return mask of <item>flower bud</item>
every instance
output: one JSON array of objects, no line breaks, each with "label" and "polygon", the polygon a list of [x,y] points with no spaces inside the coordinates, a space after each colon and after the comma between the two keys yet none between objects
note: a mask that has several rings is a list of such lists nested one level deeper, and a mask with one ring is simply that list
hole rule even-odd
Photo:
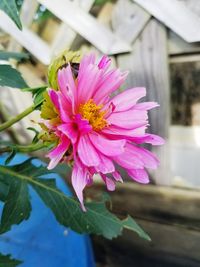
[{"label": "flower bud", "polygon": [[48,77],[49,87],[51,87],[53,89],[58,90],[58,86],[57,75],[58,70],[63,68],[64,67],[65,67],[70,63],[72,67],[72,71],[73,71],[75,77],[77,76],[78,72],[79,64],[81,57],[80,52],[76,51],[72,51],[66,50],[65,51],[61,53],[56,57],[54,58],[49,66],[48,71]]}]

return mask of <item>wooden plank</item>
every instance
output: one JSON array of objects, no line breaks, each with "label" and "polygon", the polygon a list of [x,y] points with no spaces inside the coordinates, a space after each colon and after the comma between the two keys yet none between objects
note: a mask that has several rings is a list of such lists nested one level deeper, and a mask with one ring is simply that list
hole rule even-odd
[{"label": "wooden plank", "polygon": [[[169,49],[169,55],[176,55],[183,54],[196,53],[200,52],[200,43],[189,43],[185,41],[180,37],[178,35],[171,31],[169,31],[169,43],[168,41]],[[180,1],[189,9],[193,12],[198,16],[200,17],[200,9],[199,0],[178,0]]]},{"label": "wooden plank", "polygon": [[[39,4],[38,3],[36,0],[24,0],[20,11],[20,18],[23,26],[24,28],[24,26],[28,28],[31,25],[35,15],[35,13],[37,9]],[[10,51],[16,52],[20,52],[23,48],[20,44],[21,43],[16,42],[16,40],[12,38],[12,36],[11,35],[11,39],[8,46],[7,50]]]},{"label": "wooden plank", "polygon": [[[130,231],[125,231],[123,235],[117,239],[112,241],[108,241],[99,237],[94,239],[97,256],[101,253],[101,249],[104,247],[105,260],[104,265],[111,267],[122,266],[122,261],[125,266],[132,267],[131,262],[138,266],[145,266],[149,262],[148,266],[180,266],[174,263],[184,264],[182,266],[199,266],[200,256],[199,252],[200,234],[200,191],[150,185],[141,185],[131,182],[128,183],[118,184],[116,191],[110,193],[112,200],[112,212],[121,217],[125,217],[128,213],[137,221],[150,236],[153,241],[147,242],[140,238]],[[96,184],[96,185],[87,190],[87,196],[92,199],[97,198],[105,188],[105,185]],[[117,254],[122,256],[117,258]]]},{"label": "wooden plank", "polygon": [[101,262],[99,266],[119,267],[123,266],[130,267],[136,266],[143,267],[149,266],[150,267],[190,267],[199,267],[200,257],[199,251],[200,237],[199,231],[195,231],[176,226],[172,226],[167,223],[163,224],[142,220],[135,219],[141,226],[151,237],[152,241],[150,242],[143,240],[134,233],[129,231],[124,231],[123,235],[111,241],[104,239],[101,237],[93,237],[93,244],[95,248],[97,262]]},{"label": "wooden plank", "polygon": [[171,30],[169,33],[168,45],[169,55],[175,56],[173,55],[187,54],[196,53],[200,52],[200,43],[189,43],[185,41],[180,37],[173,32]]},{"label": "wooden plank", "polygon": [[115,5],[112,14],[112,26],[116,34],[120,36],[123,40],[125,40],[129,43],[130,43],[134,42],[143,29],[144,27],[150,19],[151,15],[148,13],[142,8],[136,4],[131,2],[130,0],[119,0]]},{"label": "wooden plank", "polygon": [[193,12],[199,16],[200,16],[200,9],[199,0],[181,0],[186,6],[187,7]]},{"label": "wooden plank", "polygon": [[[129,214],[134,217],[145,220],[160,223],[168,223],[171,225],[178,225],[182,227],[189,228],[195,230],[200,230],[200,190],[196,189],[187,189],[181,188],[169,187],[154,185],[143,185],[128,181],[123,184],[118,184],[116,189],[117,190],[109,194],[112,198],[113,208],[112,208],[115,213],[122,215]],[[87,196],[93,199],[99,195],[105,188],[105,184],[98,183],[86,191]]]},{"label": "wooden plank", "polygon": [[33,20],[36,12],[38,8],[39,5],[37,1],[35,0],[24,0],[22,5],[20,13],[20,17],[22,22],[22,25],[25,25],[27,27],[31,26]]},{"label": "wooden plank", "polygon": [[[74,40],[77,35],[77,33],[70,28],[66,23],[62,22],[59,30],[55,37],[55,40],[51,45],[52,54],[56,54],[62,50],[63,50],[70,47]],[[79,7],[85,11],[89,11],[92,6],[94,2],[94,0],[74,0],[73,2]]]},{"label": "wooden plank", "polygon": [[46,7],[59,18],[66,23],[78,33],[95,46],[104,53],[109,54],[114,54],[126,52],[130,51],[131,49],[129,45],[117,36],[106,27],[97,21],[92,15],[88,14],[79,8],[75,5],[69,0],[64,1],[62,0],[37,0]]},{"label": "wooden plank", "polygon": [[169,63],[179,63],[194,62],[199,62],[200,60],[200,54],[199,53],[197,54],[178,55],[175,55],[170,57],[169,59]]},{"label": "wooden plank", "polygon": [[162,22],[173,31],[175,32],[185,40],[185,41],[190,42],[196,42],[200,41],[200,30],[199,32],[200,24],[200,17],[188,8],[181,2],[177,0],[169,0],[165,1],[161,0],[134,0],[136,3],[140,5],[156,18]]},{"label": "wooden plank", "polygon": [[166,38],[166,31],[165,27],[155,20],[153,18],[145,28],[139,39],[134,44],[132,54],[120,55],[117,59],[119,67],[123,69],[130,70],[130,73],[125,84],[127,88],[142,86],[147,87],[147,95],[146,100],[151,101],[157,101],[160,105],[159,109],[150,110],[150,132],[160,135],[166,140],[166,145],[159,147],[154,147],[153,150],[157,153],[161,163],[160,167],[154,172],[152,174],[156,182],[160,184],[171,184],[171,176],[169,173],[169,149],[168,145],[170,112],[169,91],[169,77]]},{"label": "wooden plank", "polygon": [[25,27],[24,26],[22,31],[19,30],[7,15],[2,12],[0,12],[0,28],[1,28],[6,32],[12,36],[16,40],[39,60],[44,64],[48,65],[50,61],[50,48],[47,43],[46,43],[34,33],[30,30]]}]

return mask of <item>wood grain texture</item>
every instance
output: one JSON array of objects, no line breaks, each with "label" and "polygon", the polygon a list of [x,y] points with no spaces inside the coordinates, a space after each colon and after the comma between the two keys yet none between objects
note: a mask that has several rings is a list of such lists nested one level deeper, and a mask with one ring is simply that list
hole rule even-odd
[{"label": "wood grain texture", "polygon": [[[180,37],[172,31],[169,31],[169,39],[168,43],[169,55],[175,56],[178,55],[182,54],[199,53],[200,51],[200,44],[199,42],[195,43],[189,43],[185,41]],[[180,2],[193,12],[199,17],[200,17],[200,1],[198,0],[179,0],[179,2]],[[172,58],[172,62],[182,62],[187,61],[187,59],[186,57],[182,57],[180,58]],[[195,59],[194,55],[193,57],[188,58],[188,61],[198,61],[199,60],[199,56],[198,55],[196,60]]]},{"label": "wood grain texture", "polygon": [[[20,17],[23,27],[25,27],[29,28],[31,25],[38,7],[39,5],[39,3],[35,0],[24,0],[20,11]],[[7,50],[10,51],[17,52],[21,52],[23,49],[22,45],[10,36],[10,41]]]},{"label": "wood grain texture", "polygon": [[24,26],[22,31],[21,31],[17,28],[13,22],[9,19],[7,15],[6,15],[2,12],[0,12],[0,26],[3,30],[9,34],[18,42],[39,60],[44,64],[49,64],[50,60],[50,50],[49,45],[33,32]]},{"label": "wood grain texture", "polygon": [[199,32],[200,24],[200,17],[188,8],[187,7],[182,1],[176,0],[169,0],[165,1],[161,0],[134,0],[136,3],[140,5],[145,9],[151,14],[166,25],[168,27],[183,38],[185,41],[190,42],[196,42],[200,41],[200,30]]},{"label": "wood grain texture", "polygon": [[142,8],[129,0],[119,0],[115,5],[112,14],[112,26],[116,34],[120,36],[123,40],[125,40],[129,43],[130,43],[134,42],[146,24],[150,19],[151,15],[148,13]]},{"label": "wood grain texture", "polygon": [[100,50],[104,53],[109,54],[114,54],[126,52],[130,51],[130,46],[126,42],[122,40],[116,35],[106,27],[100,23],[91,15],[85,12],[81,9],[68,0],[65,1],[59,0],[54,1],[50,0],[37,0],[46,7],[61,20],[66,23],[78,33]]},{"label": "wood grain texture", "polygon": [[[119,267],[124,266],[128,267],[137,266],[144,267],[148,266],[152,267],[159,266],[166,267],[170,266],[177,267],[186,266],[195,267],[199,266],[200,258],[199,250],[200,236],[200,194],[199,190],[191,190],[176,188],[147,185],[143,186],[131,182],[123,184],[119,184],[116,191],[111,193],[112,203],[112,212],[121,217],[125,217],[128,213],[137,221],[150,236],[153,241],[147,242],[141,239],[129,231],[125,231],[122,236],[112,241],[104,240],[98,237],[93,239],[98,260],[107,266],[112,267]],[[101,192],[106,185],[96,185],[87,191],[88,196],[92,198]]]},{"label": "wood grain texture", "polygon": [[189,43],[185,41],[180,37],[176,34],[174,32],[170,31],[169,33],[168,46],[169,55],[172,56],[181,55],[179,54],[184,54],[199,53],[200,51],[200,43]]},{"label": "wood grain texture", "polygon": [[[54,55],[58,53],[62,50],[65,49],[69,49],[73,42],[77,34],[73,29],[69,27],[66,23],[62,22],[60,25],[60,27],[58,33],[57,33],[53,42],[51,45],[51,50]],[[90,10],[94,2],[94,0],[73,0],[73,3],[83,10],[87,12]]]},{"label": "wood grain texture", "polygon": [[188,8],[193,12],[199,16],[200,16],[200,4],[199,0],[178,0],[181,2],[186,5],[187,9]]},{"label": "wood grain texture", "polygon": [[151,236],[152,240],[151,242],[144,241],[133,233],[126,230],[121,237],[111,241],[106,240],[100,237],[93,237],[93,245],[94,245],[97,262],[100,262],[100,267],[108,266],[111,267],[123,267],[121,266],[132,267],[134,266],[143,267],[199,267],[200,257],[199,251],[200,235],[199,231],[193,231],[189,229],[183,229],[182,227],[172,226],[167,223],[163,224],[137,219],[136,220],[145,231]]},{"label": "wood grain texture", "polygon": [[156,183],[163,184],[171,184],[171,177],[169,173],[169,155],[168,157],[169,149],[168,145],[169,129],[170,112],[169,93],[169,73],[168,68],[166,28],[154,19],[152,19],[147,25],[141,35],[134,44],[131,54],[121,55],[117,58],[119,67],[130,71],[130,73],[125,84],[125,88],[143,86],[147,88],[147,96],[144,100],[158,102],[160,105],[159,109],[150,110],[150,132],[160,135],[166,140],[166,144],[161,147],[154,147],[153,150],[157,153],[161,163],[159,169],[152,173]]},{"label": "wood grain texture", "polygon": [[[110,194],[112,200],[113,206],[112,208],[114,212],[122,216],[129,214],[133,217],[149,221],[160,223],[167,223],[171,225],[178,225],[185,228],[200,231],[200,190],[195,190],[180,188],[150,185],[142,185],[129,181],[123,184],[118,184],[116,190]],[[99,182],[93,188],[86,190],[86,195],[93,198],[97,196],[105,189],[105,185]]]}]

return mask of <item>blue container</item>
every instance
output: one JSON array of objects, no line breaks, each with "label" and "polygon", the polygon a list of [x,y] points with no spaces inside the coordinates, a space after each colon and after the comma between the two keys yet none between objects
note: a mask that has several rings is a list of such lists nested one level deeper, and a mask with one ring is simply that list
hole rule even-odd
[{"label": "blue container", "polygon": [[[90,240],[87,235],[81,235],[76,233],[71,230],[64,227],[57,222],[50,209],[46,207],[32,188],[30,186],[30,193],[32,206],[32,210],[30,218],[19,225],[14,225],[10,231],[0,236],[0,252],[4,254],[11,254],[12,257],[23,261],[20,267],[94,267],[95,265]],[[70,191],[59,175],[52,175],[56,179],[57,187],[65,193],[65,194],[70,195]],[[23,155],[17,155],[11,164],[11,165],[23,162],[27,157]],[[0,164],[4,164],[5,158],[0,157]],[[42,164],[38,159],[35,164]],[[1,213],[3,206],[1,202],[0,207]],[[52,178],[52,176],[45,176],[48,178]]]}]

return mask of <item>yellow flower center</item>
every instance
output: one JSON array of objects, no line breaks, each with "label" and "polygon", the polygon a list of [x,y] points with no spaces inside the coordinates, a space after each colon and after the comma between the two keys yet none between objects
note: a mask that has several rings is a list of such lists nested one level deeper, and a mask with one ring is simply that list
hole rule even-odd
[{"label": "yellow flower center", "polygon": [[107,126],[107,123],[105,119],[104,118],[106,111],[101,111],[103,105],[96,105],[92,99],[91,99],[84,104],[81,104],[79,107],[79,112],[84,119],[88,120],[93,129],[94,130],[98,131],[102,129]]}]

